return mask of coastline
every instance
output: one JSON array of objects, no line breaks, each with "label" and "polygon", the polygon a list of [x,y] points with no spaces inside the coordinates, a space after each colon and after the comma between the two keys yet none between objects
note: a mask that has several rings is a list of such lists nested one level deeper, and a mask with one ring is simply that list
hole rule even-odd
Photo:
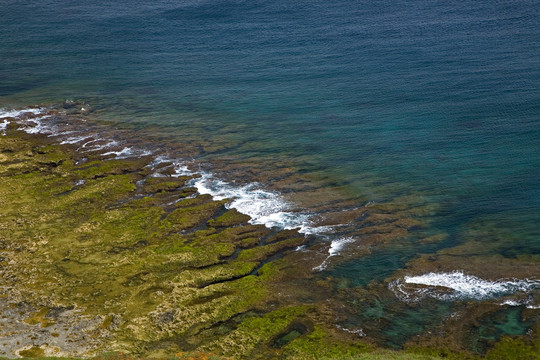
[{"label": "coastline", "polygon": [[[99,140],[86,146],[90,149],[82,154],[75,143],[60,143],[38,132],[18,130],[38,115],[31,112],[7,123],[0,138],[4,237],[2,249],[3,297],[1,303],[6,332],[0,337],[8,342],[6,356],[37,354],[47,356],[94,356],[105,351],[120,351],[139,357],[167,357],[181,352],[213,352],[236,358],[253,358],[267,356],[294,358],[349,358],[354,357],[437,358],[438,354],[459,358],[475,357],[471,354],[442,350],[416,349],[412,352],[385,353],[353,330],[336,328],[335,323],[340,314],[326,301],[334,290],[331,281],[317,280],[317,294],[312,293],[313,268],[326,261],[323,252],[316,258],[295,249],[309,242],[309,234],[267,227],[225,205],[231,201],[225,196],[218,200],[192,187],[201,174],[187,173],[168,160],[155,164],[155,158],[143,152],[131,157],[122,157],[123,147],[108,151]],[[502,345],[513,346],[523,340],[501,340]],[[328,250],[328,259],[337,248]],[[72,115],[82,111],[79,106]]]}]

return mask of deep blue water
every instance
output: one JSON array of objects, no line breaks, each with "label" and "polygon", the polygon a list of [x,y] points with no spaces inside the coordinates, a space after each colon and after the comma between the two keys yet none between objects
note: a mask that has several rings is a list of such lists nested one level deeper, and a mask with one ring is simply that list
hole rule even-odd
[{"label": "deep blue water", "polygon": [[[219,145],[218,150],[202,152],[200,158],[211,163],[230,158],[271,167],[275,159],[291,163],[301,174],[333,183],[358,202],[390,200],[404,194],[418,194],[439,205],[431,226],[450,235],[442,247],[462,243],[460,236],[471,224],[482,223],[495,232],[510,234],[497,249],[503,256],[540,255],[540,2],[530,0],[516,1],[482,0],[338,1],[237,1],[219,0],[197,1],[103,1],[2,1],[0,5],[0,108],[75,99],[86,101],[95,109],[95,117],[164,134],[179,141],[203,139]],[[393,273],[419,250],[412,248],[382,259],[362,259],[349,266],[342,264],[337,272],[359,286]],[[421,251],[436,251],[438,247],[424,246]]]}]

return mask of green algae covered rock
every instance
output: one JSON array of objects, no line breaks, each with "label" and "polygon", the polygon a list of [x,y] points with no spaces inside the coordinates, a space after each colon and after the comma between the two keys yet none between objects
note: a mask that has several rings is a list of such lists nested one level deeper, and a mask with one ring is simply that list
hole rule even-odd
[{"label": "green algae covered rock", "polygon": [[[249,217],[224,207],[226,201],[214,201],[208,195],[198,195],[185,186],[190,177],[151,178],[144,159],[81,159],[81,155],[69,148],[53,144],[47,138],[23,136],[11,132],[0,138],[0,177],[2,286],[5,290],[0,302],[3,315],[0,337],[4,340],[2,356],[92,356],[104,351],[117,350],[137,356],[156,354],[171,355],[201,350],[242,358],[252,357],[256,352],[277,354],[282,350],[273,343],[295,323],[311,322],[302,318],[308,310],[294,301],[282,308],[280,297],[274,290],[286,276],[287,266],[271,267],[270,257],[281,257],[283,264],[288,264],[283,254],[306,241],[297,232],[287,232],[273,237],[266,246],[263,240],[271,233],[263,226],[248,224]],[[307,331],[313,326],[302,325]]]},{"label": "green algae covered rock", "polygon": [[246,222],[250,220],[250,217],[244,214],[239,213],[236,209],[231,209],[226,212],[220,216],[216,218],[209,221],[207,225],[214,227],[231,227],[237,225],[245,224]]},{"label": "green algae covered rock", "polygon": [[[229,200],[214,201],[209,195],[202,195],[189,185],[190,176],[152,176],[147,158],[111,159],[92,154],[83,156],[73,148],[56,144],[46,137],[29,135],[10,130],[0,138],[0,308],[0,356],[37,358],[50,356],[105,359],[167,358],[190,359],[261,359],[276,358],[299,359],[406,359],[475,358],[474,354],[411,346],[400,352],[384,350],[365,337],[337,326],[345,303],[332,304],[335,287],[331,280],[313,275],[314,258],[311,252],[293,251],[310,240],[294,230],[280,231],[249,223],[250,218],[227,206]],[[434,209],[420,207],[383,204],[370,210],[363,235],[369,244],[388,242],[406,237],[411,229],[424,228],[422,216]],[[511,358],[516,352],[532,359],[538,352],[537,336],[505,338],[485,354],[490,359]],[[431,239],[426,235],[426,242],[442,241],[444,235]],[[451,254],[440,253],[440,263]]]}]

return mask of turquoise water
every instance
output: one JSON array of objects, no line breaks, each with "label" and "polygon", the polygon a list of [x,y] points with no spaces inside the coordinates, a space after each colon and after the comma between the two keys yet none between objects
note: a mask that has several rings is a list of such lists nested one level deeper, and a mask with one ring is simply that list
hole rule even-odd
[{"label": "turquoise water", "polygon": [[[421,234],[446,233],[445,240],[435,243],[408,242],[389,245],[367,256],[353,256],[325,270],[323,274],[341,278],[351,287],[364,287],[372,281],[381,282],[421,253],[432,253],[474,241],[488,244],[481,256],[498,254],[505,258],[536,257],[540,255],[540,56],[540,4],[535,1],[336,1],[131,1],[129,7],[120,2],[25,2],[4,0],[0,5],[0,107],[10,108],[74,99],[91,104],[94,117],[169,141],[201,145],[195,158],[230,180],[247,183],[255,180],[290,197],[299,208],[317,215],[338,209],[399,200],[402,196],[416,197],[416,205],[434,205]],[[298,191],[296,181],[272,176],[272,171],[289,167],[309,181],[310,190]],[[365,225],[355,219],[349,227],[336,229],[336,236],[358,236]],[[397,331],[391,324],[387,336]],[[249,170],[264,169],[256,176]]]}]

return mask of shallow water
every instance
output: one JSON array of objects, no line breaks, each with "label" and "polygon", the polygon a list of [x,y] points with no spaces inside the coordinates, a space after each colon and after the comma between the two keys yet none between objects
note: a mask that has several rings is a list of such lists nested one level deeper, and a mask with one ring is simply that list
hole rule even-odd
[{"label": "shallow water", "polygon": [[[134,138],[145,135],[165,148],[173,143],[183,150],[173,154],[188,162],[193,170],[201,169],[215,179],[198,187],[216,196],[242,195],[237,204],[261,222],[281,226],[309,225],[311,229],[326,224],[317,241],[329,244],[320,251],[328,258],[321,276],[332,276],[340,286],[365,288],[370,282],[381,284],[419,255],[447,251],[458,253],[455,271],[472,256],[489,258],[497,254],[506,259],[538,259],[540,252],[540,145],[540,52],[539,3],[532,1],[508,2],[492,1],[381,1],[374,3],[354,1],[315,2],[211,1],[132,1],[130,6],[102,1],[79,4],[67,1],[33,4],[5,0],[0,7],[0,106],[7,109],[74,100],[86,102],[93,110],[88,118],[131,130]],[[373,229],[364,221],[369,210],[421,222],[407,229],[407,235],[388,237],[389,228]],[[386,333],[399,346],[408,337],[395,331],[407,324],[421,332],[425,324],[439,322],[441,317],[415,312],[390,321]],[[518,276],[511,267],[500,268],[493,276],[508,278]],[[355,239],[337,248],[329,245],[348,238]],[[481,277],[479,265],[467,272]],[[411,267],[414,276],[429,270]],[[438,305],[442,313],[450,312],[446,304]],[[504,325],[496,333],[513,333]],[[383,235],[383,240],[373,240],[373,234]],[[442,233],[438,241],[425,240]],[[540,271],[526,275],[539,279]]]}]

